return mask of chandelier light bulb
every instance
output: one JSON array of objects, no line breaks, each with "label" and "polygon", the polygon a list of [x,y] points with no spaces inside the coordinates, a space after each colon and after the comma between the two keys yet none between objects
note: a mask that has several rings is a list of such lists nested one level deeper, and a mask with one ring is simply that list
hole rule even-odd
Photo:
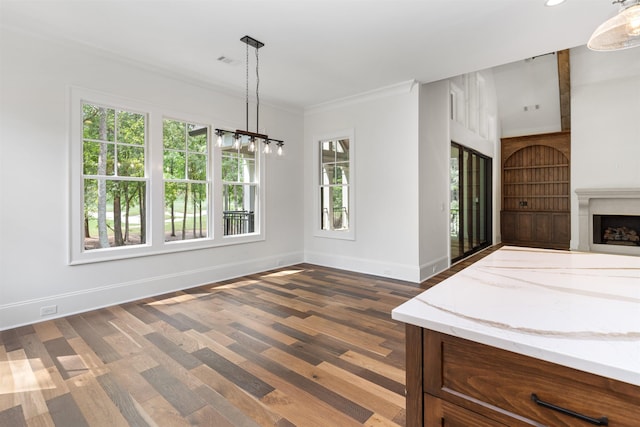
[{"label": "chandelier light bulb", "polygon": [[630,8],[628,18],[628,22],[626,27],[626,31],[629,36],[637,37],[640,36],[640,4]]},{"label": "chandelier light bulb", "polygon": [[256,142],[255,144],[256,138],[254,137],[250,137],[250,143],[249,141],[248,151],[251,152],[255,152],[256,146]]},{"label": "chandelier light bulb", "polygon": [[271,141],[265,140],[264,143],[264,148],[263,150],[264,154],[269,154],[271,153],[270,142]]}]

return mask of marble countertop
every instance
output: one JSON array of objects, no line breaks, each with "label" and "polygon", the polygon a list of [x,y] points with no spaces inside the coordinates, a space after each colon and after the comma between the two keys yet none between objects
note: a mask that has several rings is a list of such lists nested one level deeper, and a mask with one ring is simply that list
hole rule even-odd
[{"label": "marble countertop", "polygon": [[396,320],[584,371],[640,386],[640,257],[511,247],[505,246],[444,281],[394,309],[391,317]]}]

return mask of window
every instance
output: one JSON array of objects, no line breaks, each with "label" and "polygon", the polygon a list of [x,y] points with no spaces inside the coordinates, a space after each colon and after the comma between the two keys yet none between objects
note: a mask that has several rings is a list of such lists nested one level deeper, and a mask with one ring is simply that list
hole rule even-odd
[{"label": "window", "polygon": [[249,151],[249,143],[234,139],[232,135],[228,134],[223,137],[221,174],[223,187],[223,228],[225,236],[238,235],[254,233],[256,229],[255,217],[258,198],[258,184],[256,172],[256,152]]},{"label": "window", "polygon": [[208,237],[208,201],[209,187],[208,182],[209,148],[208,127],[176,120],[164,119],[163,124],[163,166],[164,188],[165,224],[165,241],[170,241],[203,238]]},{"label": "window", "polygon": [[352,179],[353,169],[353,139],[350,135],[345,137],[329,138],[320,140],[318,146],[318,159],[319,169],[318,184],[319,192],[318,197],[319,235],[346,238],[353,238],[353,183]]},{"label": "window", "polygon": [[70,99],[70,234],[69,264],[87,263],[264,240],[264,216],[260,211],[264,201],[262,153],[249,151],[247,140],[234,147],[231,137],[219,150],[210,142],[211,130],[216,125],[204,117],[172,111],[170,116],[165,108],[84,89],[72,88]]},{"label": "window", "polygon": [[146,220],[147,215],[146,202],[147,181],[145,177],[146,119],[145,114],[111,108],[83,102],[82,109],[83,137],[82,148],[84,219],[81,225],[84,238],[84,250],[91,250],[120,246],[145,244],[147,235]]}]

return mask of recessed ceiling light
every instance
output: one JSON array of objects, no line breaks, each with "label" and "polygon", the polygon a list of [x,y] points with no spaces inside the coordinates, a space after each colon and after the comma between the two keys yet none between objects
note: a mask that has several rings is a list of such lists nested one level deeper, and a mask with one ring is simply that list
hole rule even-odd
[{"label": "recessed ceiling light", "polygon": [[565,2],[565,0],[546,0],[545,5],[548,6],[556,6]]}]

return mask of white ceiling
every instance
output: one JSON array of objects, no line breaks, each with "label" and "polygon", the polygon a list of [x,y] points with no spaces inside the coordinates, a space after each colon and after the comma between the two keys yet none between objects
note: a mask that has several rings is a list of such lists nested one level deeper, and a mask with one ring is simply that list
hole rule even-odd
[{"label": "white ceiling", "polygon": [[[238,39],[247,34],[266,44],[260,51],[260,94],[263,101],[295,107],[306,107],[414,79],[429,82],[542,54],[585,44],[594,29],[618,10],[609,0],[568,0],[558,7],[546,7],[543,0],[204,0],[197,1],[86,0],[0,0],[0,25],[46,36],[79,42],[92,48],[135,60],[178,77],[217,87],[225,87],[244,94],[245,82],[244,62],[246,45]],[[238,62],[228,65],[216,59],[224,55]],[[251,49],[251,65],[256,60]],[[249,90],[256,90],[252,79]]]}]

